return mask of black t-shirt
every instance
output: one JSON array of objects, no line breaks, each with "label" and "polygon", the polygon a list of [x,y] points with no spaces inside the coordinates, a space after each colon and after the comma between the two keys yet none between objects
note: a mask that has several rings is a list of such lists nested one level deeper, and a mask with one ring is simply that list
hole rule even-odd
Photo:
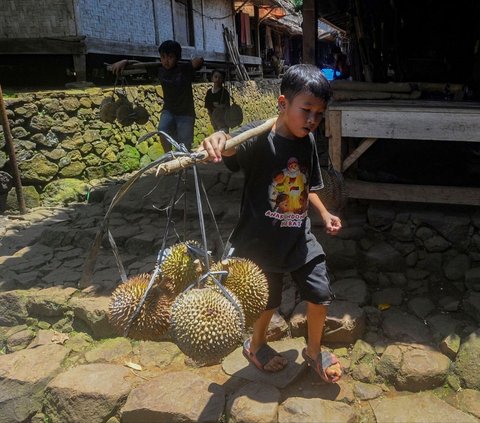
[{"label": "black t-shirt", "polygon": [[[230,238],[236,256],[249,258],[261,267],[264,271],[275,272],[287,272],[297,269],[317,256],[325,254],[323,249],[311,232],[311,223],[307,215],[308,209],[308,193],[323,187],[315,142],[312,135],[299,139],[288,139],[271,132],[251,139],[238,147],[236,155],[224,158],[226,166],[232,171],[243,170],[245,178],[239,221]],[[232,135],[240,133],[260,123],[256,122],[241,128]]]},{"label": "black t-shirt", "polygon": [[205,107],[211,114],[215,108],[214,103],[217,103],[222,105],[229,106],[230,104],[230,96],[228,91],[223,86],[220,90],[213,94],[212,88],[208,89],[205,98]]},{"label": "black t-shirt", "polygon": [[173,68],[168,70],[162,67],[159,70],[159,79],[163,89],[164,103],[163,108],[176,115],[189,116],[195,116],[194,102],[193,97],[192,82],[194,73],[194,69],[191,62],[186,63],[179,63]]}]

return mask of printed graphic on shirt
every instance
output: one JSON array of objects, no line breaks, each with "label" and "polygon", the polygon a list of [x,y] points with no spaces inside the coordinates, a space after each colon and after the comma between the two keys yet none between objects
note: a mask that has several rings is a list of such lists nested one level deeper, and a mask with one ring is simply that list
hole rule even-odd
[{"label": "printed graphic on shirt", "polygon": [[288,159],[286,168],[279,171],[274,174],[272,183],[269,187],[269,199],[271,207],[264,215],[273,219],[273,224],[280,222],[280,227],[301,227],[303,221],[307,215],[308,203],[308,180],[304,167],[300,165],[296,157],[292,157]]}]

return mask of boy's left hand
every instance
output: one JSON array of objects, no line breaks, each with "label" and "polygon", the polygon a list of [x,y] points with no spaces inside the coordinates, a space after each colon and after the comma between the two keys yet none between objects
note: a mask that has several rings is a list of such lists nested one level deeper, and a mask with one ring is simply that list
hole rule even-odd
[{"label": "boy's left hand", "polygon": [[326,233],[330,235],[337,235],[340,230],[342,227],[341,219],[338,217],[329,213],[327,213],[323,218],[324,220]]}]

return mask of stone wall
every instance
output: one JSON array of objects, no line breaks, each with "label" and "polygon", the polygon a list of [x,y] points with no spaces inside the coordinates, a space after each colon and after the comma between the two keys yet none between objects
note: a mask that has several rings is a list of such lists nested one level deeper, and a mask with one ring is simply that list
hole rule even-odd
[{"label": "stone wall", "polygon": [[[62,201],[71,201],[86,191],[86,183],[92,183],[103,178],[114,177],[137,170],[164,154],[157,137],[137,145],[137,140],[146,133],[156,129],[162,109],[161,104],[162,88],[156,85],[129,87],[125,89],[129,100],[135,104],[146,107],[150,115],[149,121],[144,125],[121,126],[118,122],[104,123],[99,118],[99,108],[103,100],[112,95],[113,89],[94,88],[83,90],[32,92],[20,95],[6,100],[8,118],[14,142],[19,170],[28,200],[27,205],[49,204],[59,191],[65,191],[67,182],[73,194]],[[257,81],[259,82],[234,83],[231,90],[234,101],[243,107],[244,122],[275,116],[278,91],[278,80]],[[194,144],[195,146],[213,131],[204,104],[205,93],[211,84],[194,84],[194,96],[197,115]],[[0,135],[0,171],[11,173],[3,131]],[[13,188],[10,192],[10,206],[15,207],[16,199]]]}]

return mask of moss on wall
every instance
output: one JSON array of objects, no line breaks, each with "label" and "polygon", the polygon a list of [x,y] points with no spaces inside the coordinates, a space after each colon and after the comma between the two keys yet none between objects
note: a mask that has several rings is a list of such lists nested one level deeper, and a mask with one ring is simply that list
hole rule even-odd
[{"label": "moss on wall", "polygon": [[[88,183],[106,177],[112,177],[137,170],[164,153],[157,137],[153,137],[137,146],[137,141],[143,135],[156,129],[161,114],[162,90],[159,85],[125,87],[127,98],[135,105],[142,105],[148,110],[150,117],[145,125],[134,124],[130,126],[123,126],[116,120],[112,123],[102,122],[99,117],[100,106],[105,99],[112,97],[113,89],[90,88],[83,90],[47,91],[25,93],[6,100],[7,112],[14,143],[22,184],[33,187],[40,194],[49,192],[48,185],[58,180],[74,178]],[[232,82],[230,89],[233,101],[242,107],[244,118],[243,123],[275,116],[279,84],[279,80],[261,80],[242,83]],[[197,116],[194,135],[194,147],[213,131],[204,104],[204,97],[211,84],[194,84],[194,98]],[[4,133],[0,131],[0,171],[12,172],[6,153]]]}]

